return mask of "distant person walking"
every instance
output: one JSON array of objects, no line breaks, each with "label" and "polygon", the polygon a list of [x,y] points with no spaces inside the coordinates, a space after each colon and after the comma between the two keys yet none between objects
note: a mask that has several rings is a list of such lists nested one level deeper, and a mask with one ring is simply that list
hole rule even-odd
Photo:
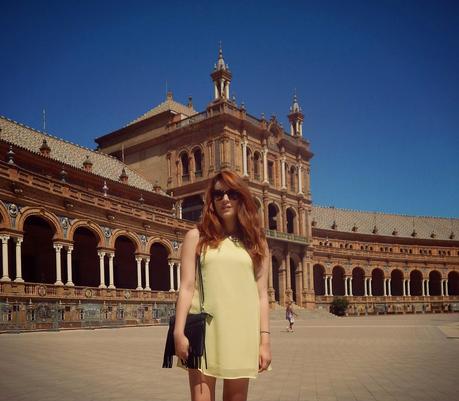
[{"label": "distant person walking", "polygon": [[294,332],[293,327],[295,320],[295,316],[299,316],[293,311],[292,303],[293,304],[290,300],[288,303],[287,301],[286,312],[286,320],[288,321],[289,325],[287,328],[287,332]]}]

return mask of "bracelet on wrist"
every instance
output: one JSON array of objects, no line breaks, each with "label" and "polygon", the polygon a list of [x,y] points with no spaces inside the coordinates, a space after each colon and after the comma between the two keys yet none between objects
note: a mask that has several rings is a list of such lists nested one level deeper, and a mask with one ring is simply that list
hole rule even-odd
[{"label": "bracelet on wrist", "polygon": [[260,331],[260,334],[271,334],[270,331]]}]

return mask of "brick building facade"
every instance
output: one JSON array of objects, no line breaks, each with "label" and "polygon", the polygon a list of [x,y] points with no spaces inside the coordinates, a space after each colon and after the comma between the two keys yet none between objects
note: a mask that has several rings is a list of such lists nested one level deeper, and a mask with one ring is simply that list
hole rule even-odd
[{"label": "brick building facade", "polygon": [[304,116],[295,95],[288,116],[290,127],[287,133],[274,116],[270,118],[252,116],[230,96],[231,75],[221,51],[211,76],[214,88],[214,98],[203,112],[196,112],[190,98],[187,105],[177,102],[169,92],[165,101],[122,128],[97,139],[98,149],[94,151],[45,134],[4,118],[0,118],[0,149],[4,161],[0,162],[0,234],[2,241],[2,276],[0,280],[1,326],[7,330],[153,323],[166,318],[173,305],[180,282],[180,246],[185,232],[199,219],[205,189],[211,177],[222,169],[233,169],[246,180],[255,198],[270,250],[269,297],[273,308],[290,300],[305,308],[327,307],[334,296],[345,296],[350,302],[349,313],[408,313],[455,310],[459,305],[459,220],[382,214],[317,206],[311,203],[310,162],[313,156],[302,130]]}]

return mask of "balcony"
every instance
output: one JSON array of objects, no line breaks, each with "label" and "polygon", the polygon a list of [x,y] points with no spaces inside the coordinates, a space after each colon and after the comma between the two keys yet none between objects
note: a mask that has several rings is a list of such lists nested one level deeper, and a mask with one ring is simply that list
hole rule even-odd
[{"label": "balcony", "polygon": [[266,228],[265,233],[268,238],[277,239],[285,241],[294,242],[306,245],[308,244],[308,241],[306,237],[301,236],[293,234],[286,233],[280,232],[276,230],[271,230],[267,229]]}]

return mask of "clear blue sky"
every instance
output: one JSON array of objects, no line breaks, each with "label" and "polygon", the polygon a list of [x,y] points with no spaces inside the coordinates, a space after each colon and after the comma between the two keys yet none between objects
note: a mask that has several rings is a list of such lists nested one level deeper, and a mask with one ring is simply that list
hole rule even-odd
[{"label": "clear blue sky", "polygon": [[94,138],[117,129],[165,99],[166,81],[176,100],[184,102],[192,95],[196,109],[203,110],[212,97],[212,85],[209,75],[216,60],[219,40],[223,43],[224,56],[233,73],[232,92],[239,102],[244,101],[249,113],[258,116],[275,114],[287,130],[287,115],[295,87],[305,115],[304,134],[315,154],[311,169],[313,201],[318,204],[362,210],[371,210],[405,214],[459,217],[459,1],[435,0],[351,1],[202,2],[196,1],[1,1],[0,114],[37,129],[42,129],[42,108],[47,110],[47,132],[94,149]]}]

